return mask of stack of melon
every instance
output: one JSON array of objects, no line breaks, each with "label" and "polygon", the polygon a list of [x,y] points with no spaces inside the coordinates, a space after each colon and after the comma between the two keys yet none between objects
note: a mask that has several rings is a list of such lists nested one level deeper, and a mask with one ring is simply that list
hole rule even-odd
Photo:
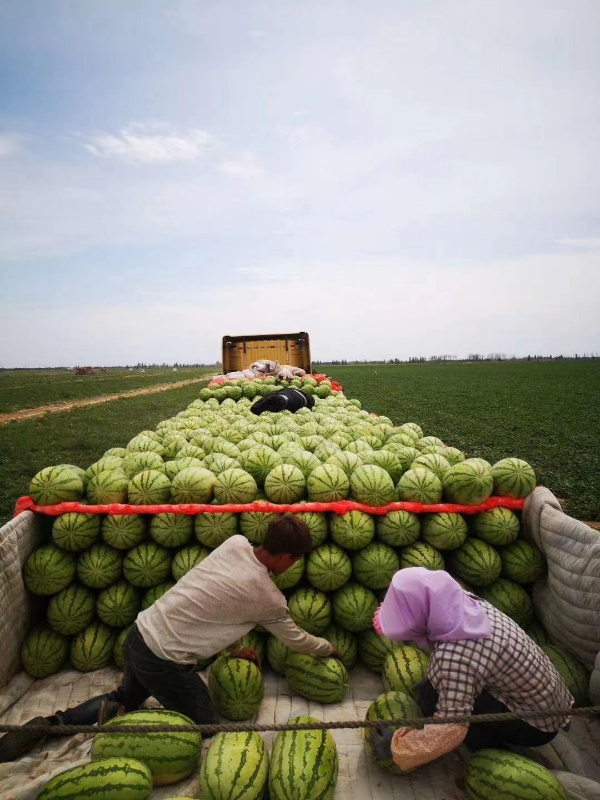
[{"label": "stack of melon", "polygon": [[[449,570],[467,587],[515,619],[545,646],[551,644],[534,620],[529,586],[545,572],[545,562],[538,550],[520,536],[520,515],[502,506],[474,514],[392,511],[383,515],[368,510],[395,500],[476,505],[495,495],[511,498],[525,497],[535,486],[534,470],[519,458],[506,458],[492,466],[428,435],[414,422],[394,425],[390,419],[362,411],[360,402],[338,394],[317,400],[314,410],[252,415],[250,397],[197,399],[183,412],[134,437],[125,447],[114,447],[86,470],[66,464],[44,469],[32,479],[30,493],[39,505],[78,499],[85,503],[163,504],[174,503],[246,504],[256,501],[299,504],[295,510],[310,528],[315,550],[275,581],[287,596],[293,619],[309,632],[327,637],[341,652],[347,670],[359,660],[379,672],[391,645],[372,629],[373,614],[397,569],[410,566]],[[79,670],[93,670],[119,661],[123,639],[140,609],[146,608],[232,534],[241,533],[254,545],[260,544],[273,514],[255,504],[251,510],[190,515],[169,512],[130,515],[71,512],[55,517],[49,539],[34,551],[24,567],[24,582],[33,593],[45,597],[46,623],[29,633],[22,650],[23,667],[34,677],[46,677],[68,663]],[[275,671],[286,672],[288,653],[278,640],[254,630],[249,639]],[[584,703],[587,673],[574,659],[551,648],[549,653]],[[348,499],[362,503],[362,509],[340,513],[301,510],[304,501],[329,502]],[[320,686],[320,701],[336,702],[348,676],[340,675],[328,696],[326,680]],[[301,667],[287,669],[293,689],[302,692]]]}]

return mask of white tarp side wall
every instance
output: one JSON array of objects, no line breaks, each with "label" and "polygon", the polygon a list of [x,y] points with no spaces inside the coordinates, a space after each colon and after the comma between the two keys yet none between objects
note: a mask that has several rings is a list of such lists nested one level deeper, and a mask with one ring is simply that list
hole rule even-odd
[{"label": "white tarp side wall", "polygon": [[20,648],[29,628],[31,617],[32,601],[23,583],[22,572],[26,560],[40,540],[40,525],[33,512],[27,511],[20,514],[0,529],[0,643],[0,688],[6,685],[11,678],[20,670]]},{"label": "white tarp side wall", "polygon": [[600,648],[600,534],[589,526],[568,516],[561,510],[559,502],[549,490],[539,486],[526,500],[523,515],[525,535],[533,541],[545,555],[548,563],[548,574],[535,585],[533,594],[536,611],[546,629],[554,640],[592,669]]}]

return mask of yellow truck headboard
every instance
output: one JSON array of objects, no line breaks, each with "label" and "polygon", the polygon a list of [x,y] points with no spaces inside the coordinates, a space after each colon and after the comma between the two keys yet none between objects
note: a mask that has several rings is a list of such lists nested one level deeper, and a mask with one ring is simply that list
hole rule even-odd
[{"label": "yellow truck headboard", "polygon": [[293,333],[229,336],[224,336],[222,342],[222,351],[223,373],[231,372],[246,369],[254,362],[261,359],[266,359],[275,361],[304,369],[307,373],[311,373],[311,365],[309,335],[305,332]]}]

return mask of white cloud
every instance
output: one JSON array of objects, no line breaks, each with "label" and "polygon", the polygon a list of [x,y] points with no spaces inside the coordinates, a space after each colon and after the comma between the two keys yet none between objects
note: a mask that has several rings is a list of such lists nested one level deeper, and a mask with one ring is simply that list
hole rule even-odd
[{"label": "white cloud", "polygon": [[241,156],[224,160],[219,165],[219,170],[224,173],[235,177],[246,178],[254,178],[262,175],[263,171],[256,158],[250,154],[242,154]]},{"label": "white cloud", "polygon": [[20,137],[15,134],[0,134],[0,158],[7,157],[17,152],[20,148]]},{"label": "white cloud", "polygon": [[163,123],[134,123],[121,130],[118,135],[107,133],[99,133],[91,137],[84,145],[85,149],[98,158],[118,159],[134,164],[164,164],[195,161],[205,156],[213,141],[213,137],[205,131],[197,129],[184,132],[177,132]]}]

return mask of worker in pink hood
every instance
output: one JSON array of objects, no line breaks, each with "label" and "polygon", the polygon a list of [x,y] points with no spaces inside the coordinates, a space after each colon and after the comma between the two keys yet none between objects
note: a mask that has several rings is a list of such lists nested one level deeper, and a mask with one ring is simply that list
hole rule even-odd
[{"label": "worker in pink hood", "polygon": [[498,713],[507,712],[539,711],[539,718],[498,723],[426,725],[422,729],[402,728],[396,730],[384,724],[370,731],[370,742],[379,758],[391,758],[404,771],[413,770],[453,750],[463,742],[472,749],[513,745],[540,746],[552,740],[560,729],[568,726],[569,717],[544,717],[544,710],[571,707],[574,701],[565,683],[547,656],[514,621],[487,602],[467,592],[447,572],[418,568],[403,569],[396,573],[381,605],[375,613],[374,627],[381,634],[397,642],[411,642],[431,653],[427,680],[416,688],[416,698],[425,717]]}]

